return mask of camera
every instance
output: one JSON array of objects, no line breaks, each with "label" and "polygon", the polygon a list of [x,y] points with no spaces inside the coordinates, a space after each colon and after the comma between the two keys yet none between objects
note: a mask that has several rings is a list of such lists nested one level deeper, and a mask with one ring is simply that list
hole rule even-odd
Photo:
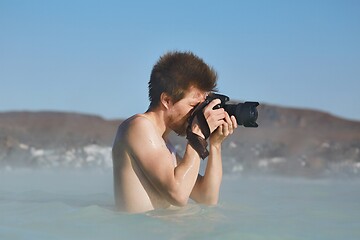
[{"label": "camera", "polygon": [[228,96],[220,94],[214,93],[210,93],[205,100],[204,106],[205,106],[215,99],[220,99],[221,103],[215,106],[214,109],[223,108],[229,115],[230,116],[235,116],[238,125],[242,125],[245,127],[250,127],[255,128],[259,126],[256,122],[256,121],[258,117],[258,112],[256,108],[259,104],[259,102],[250,102],[248,101],[243,103],[239,103],[233,104],[227,102],[231,99]]},{"label": "camera", "polygon": [[[212,93],[207,96],[205,100],[193,108],[188,119],[189,124],[186,130],[187,136],[189,143],[199,154],[202,159],[205,159],[209,154],[207,148],[207,144],[206,140],[211,134],[209,126],[203,112],[203,110],[209,103],[215,99],[220,99],[221,103],[213,107],[213,109],[217,109],[222,108],[231,116],[235,116],[238,125],[242,125],[245,127],[250,127],[255,128],[259,126],[256,122],[258,116],[258,112],[256,108],[259,104],[258,102],[249,102],[239,103],[233,104],[229,102],[230,98],[225,95]],[[204,137],[202,137],[192,132],[191,125],[195,117],[197,116],[198,124]]]}]

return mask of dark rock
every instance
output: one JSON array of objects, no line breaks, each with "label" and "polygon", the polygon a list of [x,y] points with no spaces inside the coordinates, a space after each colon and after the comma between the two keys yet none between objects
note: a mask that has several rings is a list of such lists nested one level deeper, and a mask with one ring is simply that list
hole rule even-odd
[{"label": "dark rock", "polygon": [[[258,128],[245,128],[241,126],[223,144],[224,168],[226,172],[261,172],[291,175],[316,175],[345,169],[356,174],[360,173],[360,122],[343,119],[323,112],[305,109],[288,108],[261,104],[259,108]],[[12,167],[27,166],[71,166],[96,166],[104,164],[109,166],[111,146],[118,126],[122,120],[107,120],[97,116],[74,113],[56,112],[2,112],[0,116],[0,167],[8,166]],[[171,138],[180,153],[185,149],[185,139],[172,134]],[[95,164],[94,158],[104,159]],[[101,152],[100,156],[96,151]]]}]

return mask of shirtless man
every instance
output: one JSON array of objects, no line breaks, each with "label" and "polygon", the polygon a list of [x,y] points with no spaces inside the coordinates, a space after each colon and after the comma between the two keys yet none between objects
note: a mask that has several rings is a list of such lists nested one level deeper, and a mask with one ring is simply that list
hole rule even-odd
[{"label": "shirtless man", "polygon": [[201,159],[197,150],[188,143],[182,157],[176,154],[168,138],[169,133],[173,131],[182,136],[186,136],[188,130],[204,139],[204,135],[199,125],[200,120],[196,116],[189,127],[188,119],[195,106],[204,101],[208,93],[215,90],[217,78],[216,72],[191,52],[169,52],[160,58],[153,68],[149,83],[149,96],[150,104],[149,108],[145,113],[135,115],[126,120],[119,126],[112,150],[114,178],[114,191],[116,208],[121,211],[136,213],[174,206],[183,206],[187,204],[189,197],[199,204],[213,205],[217,204],[222,176],[221,144],[226,137],[230,135],[237,126],[235,116],[230,116],[222,109],[212,109],[221,102],[217,98],[211,102],[202,110],[210,131],[208,160],[204,176],[198,175]]}]

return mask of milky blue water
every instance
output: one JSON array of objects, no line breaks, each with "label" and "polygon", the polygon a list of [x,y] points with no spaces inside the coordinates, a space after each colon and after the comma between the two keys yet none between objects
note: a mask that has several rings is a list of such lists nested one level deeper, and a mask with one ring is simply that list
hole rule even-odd
[{"label": "milky blue water", "polygon": [[222,187],[220,204],[216,207],[206,207],[191,203],[187,207],[180,209],[155,211],[145,214],[130,215],[113,211],[112,175],[111,171],[93,171],[89,172],[77,171],[66,172],[44,171],[23,171],[7,172],[1,171],[0,176],[0,239],[150,239],[268,239],[306,239],[323,240],[342,239],[351,240],[360,239],[360,180],[335,180],[325,179],[317,180],[265,177],[245,177],[225,176]]}]

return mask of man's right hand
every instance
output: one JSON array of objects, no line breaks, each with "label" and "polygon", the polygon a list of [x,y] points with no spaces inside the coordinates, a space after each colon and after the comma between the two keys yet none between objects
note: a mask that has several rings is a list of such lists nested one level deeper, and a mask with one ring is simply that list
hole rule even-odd
[{"label": "man's right hand", "polygon": [[203,113],[208,124],[210,131],[210,133],[214,132],[217,128],[225,122],[225,120],[226,114],[224,109],[223,108],[213,109],[215,106],[221,103],[221,100],[219,99],[215,99],[212,101],[204,108]]},{"label": "man's right hand", "polygon": [[[215,131],[218,127],[224,123],[225,123],[225,119],[226,115],[224,108],[214,109],[214,107],[222,102],[221,101],[220,99],[215,99],[212,101],[202,110],[206,121],[209,127],[210,133],[210,134]],[[204,133],[203,133],[199,124],[198,116],[195,116],[192,122],[192,127],[191,125],[192,132],[200,136],[205,139]]]}]

